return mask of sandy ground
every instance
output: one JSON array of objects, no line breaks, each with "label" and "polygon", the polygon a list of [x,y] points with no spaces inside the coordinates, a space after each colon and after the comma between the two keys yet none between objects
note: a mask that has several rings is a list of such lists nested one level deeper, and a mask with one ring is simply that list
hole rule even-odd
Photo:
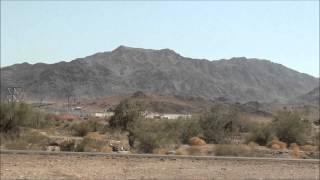
[{"label": "sandy ground", "polygon": [[75,155],[37,155],[15,154],[1,154],[1,180],[10,179],[82,179],[129,179],[131,180],[136,179],[143,180],[147,179],[160,180],[169,180],[174,179],[178,180],[201,179],[207,179],[211,180],[216,179],[297,179],[319,179],[319,166],[318,162],[302,162],[278,161],[226,160],[200,160],[178,159],[144,158],[109,157],[101,156]]}]

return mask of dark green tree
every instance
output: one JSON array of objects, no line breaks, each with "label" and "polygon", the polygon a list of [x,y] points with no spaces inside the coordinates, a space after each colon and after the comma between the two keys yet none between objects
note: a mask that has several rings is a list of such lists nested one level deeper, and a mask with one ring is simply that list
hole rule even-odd
[{"label": "dark green tree", "polygon": [[110,127],[114,128],[118,128],[129,132],[128,139],[129,137],[129,143],[132,148],[134,145],[135,138],[133,130],[134,126],[135,123],[140,120],[144,118],[145,109],[144,105],[140,101],[136,101],[124,100],[115,108],[114,114],[111,118],[109,122]]}]

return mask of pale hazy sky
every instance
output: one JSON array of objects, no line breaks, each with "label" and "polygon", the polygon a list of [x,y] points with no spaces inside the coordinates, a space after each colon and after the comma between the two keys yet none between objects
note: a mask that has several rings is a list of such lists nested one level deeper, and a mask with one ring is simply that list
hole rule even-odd
[{"label": "pale hazy sky", "polygon": [[203,58],[211,60],[243,56],[250,58],[259,58],[268,59],[299,71],[319,77],[319,1],[236,1],[223,2],[219,1],[177,1],[173,2],[163,1],[156,1],[152,2],[142,1],[131,2],[99,1],[92,2],[88,1],[47,1],[43,2],[37,1],[1,1],[1,67],[24,62],[34,63],[39,62],[52,63],[60,61],[70,61],[76,58],[90,55],[97,52],[110,51],[121,45],[144,48],[155,49],[170,48],[184,56],[195,58]]}]

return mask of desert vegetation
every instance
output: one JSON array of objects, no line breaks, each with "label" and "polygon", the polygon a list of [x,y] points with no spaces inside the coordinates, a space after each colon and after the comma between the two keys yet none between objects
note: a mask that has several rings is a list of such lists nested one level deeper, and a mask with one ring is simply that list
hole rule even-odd
[{"label": "desert vegetation", "polygon": [[0,113],[0,117],[1,119],[0,124],[0,128],[1,132],[8,133],[10,133],[18,131],[20,129],[17,127],[41,128],[47,127],[53,125],[53,118],[51,115],[41,111],[33,109],[30,105],[23,103],[8,103],[2,102],[0,105],[1,112]]},{"label": "desert vegetation", "polygon": [[[22,103],[1,103],[1,147],[9,149],[28,149],[45,150],[47,146],[58,146],[61,151],[69,151],[111,152],[121,150],[126,150],[137,153],[173,154],[188,155],[212,155],[235,156],[263,156],[274,153],[274,151],[290,151],[289,155],[296,158],[301,158],[300,150],[308,153],[313,157],[319,157],[315,152],[319,151],[319,132],[313,133],[310,121],[304,120],[299,116],[299,113],[287,110],[282,110],[275,114],[271,122],[258,122],[246,121],[241,111],[235,108],[226,107],[222,105],[213,106],[209,112],[187,118],[169,119],[145,118],[145,105],[138,101],[124,100],[114,110],[114,115],[109,119],[95,119],[91,117],[86,120],[62,120],[51,114],[46,113],[29,105]],[[59,137],[66,138],[61,140]]]}]

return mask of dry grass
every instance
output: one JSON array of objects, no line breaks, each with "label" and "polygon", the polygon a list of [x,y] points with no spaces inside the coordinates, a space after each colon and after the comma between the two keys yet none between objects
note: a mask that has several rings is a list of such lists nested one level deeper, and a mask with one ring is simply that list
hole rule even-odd
[{"label": "dry grass", "polygon": [[275,136],[271,142],[270,147],[273,149],[278,150],[282,150],[287,148],[287,144],[286,143],[281,141],[276,137]]},{"label": "dry grass", "polygon": [[179,147],[176,151],[176,155],[212,155],[213,153],[214,145],[211,145],[207,144],[205,145],[199,146],[195,146],[183,145]]},{"label": "dry grass", "polygon": [[319,151],[318,147],[319,148],[318,146],[308,145],[303,145],[305,146],[301,146],[301,150],[309,152],[312,152]]},{"label": "dry grass", "polygon": [[176,155],[190,155],[189,150],[188,152],[188,148],[191,147],[187,145],[183,145],[179,147],[176,151]]},{"label": "dry grass", "polygon": [[191,138],[190,138],[189,142],[191,146],[199,146],[207,144],[206,143],[204,140],[198,137],[193,137]]},{"label": "dry grass", "polygon": [[109,142],[108,141],[104,135],[100,134],[97,132],[93,132],[91,133],[87,133],[89,134],[85,136],[83,141],[81,145],[82,145],[83,151],[88,152],[108,152],[106,153],[112,152],[112,147],[109,146]]},{"label": "dry grass", "polygon": [[295,143],[291,143],[289,149],[291,150],[290,155],[294,158],[300,158],[300,149],[299,145],[298,145]]},{"label": "dry grass", "polygon": [[253,149],[254,149],[260,145],[252,141],[248,143],[248,146]]},{"label": "dry grass", "polygon": [[240,145],[226,144],[217,144],[219,145],[215,145],[214,150],[214,154],[218,156],[244,156],[246,157],[255,156],[255,152],[254,151],[250,146],[241,144]]},{"label": "dry grass", "polygon": [[49,143],[49,138],[36,131],[28,130],[24,131],[19,137],[11,137],[7,138],[3,137],[1,139],[1,144],[4,148],[18,150],[44,150],[45,148]]},{"label": "dry grass", "polygon": [[164,155],[168,153],[168,150],[164,148],[158,148],[154,149],[152,153],[155,154]]}]

